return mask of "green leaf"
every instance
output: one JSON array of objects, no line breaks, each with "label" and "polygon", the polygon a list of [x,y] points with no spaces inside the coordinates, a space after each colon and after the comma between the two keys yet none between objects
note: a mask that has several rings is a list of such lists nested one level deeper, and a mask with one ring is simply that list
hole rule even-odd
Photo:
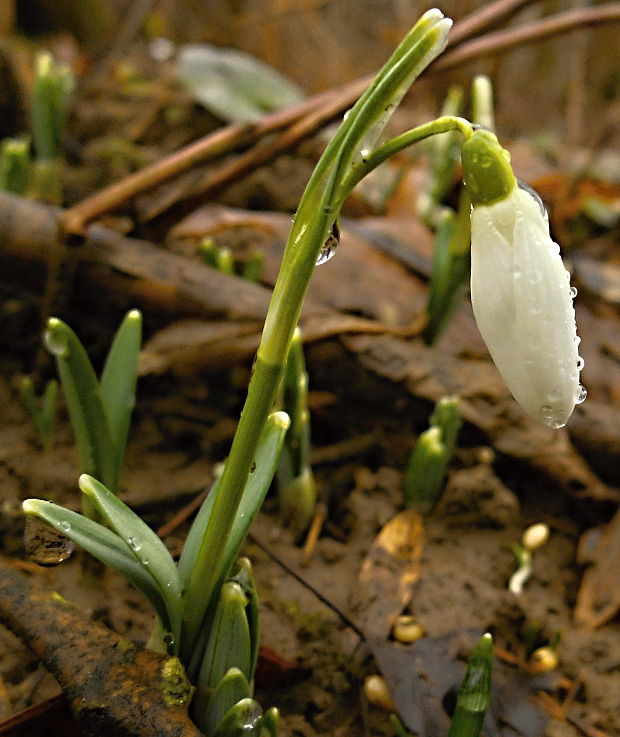
[{"label": "green leaf", "polygon": [[246,611],[250,637],[250,661],[248,673],[248,680],[252,681],[258,659],[260,634],[260,613],[258,597],[253,575],[252,565],[248,558],[242,557],[236,562],[239,567],[233,578],[242,588],[247,600]]},{"label": "green leaf", "polygon": [[142,329],[142,316],[138,310],[131,310],[125,317],[116,334],[109,352],[101,375],[100,392],[107,418],[113,446],[115,478],[113,488],[117,487],[125,449],[131,416],[135,403],[135,396]]},{"label": "green leaf", "polygon": [[279,711],[276,707],[271,707],[262,715],[261,726],[261,733],[260,737],[277,737],[279,729],[279,724],[280,718]]},{"label": "green leaf", "polygon": [[162,541],[148,525],[115,495],[102,484],[90,476],[83,474],[78,481],[81,491],[90,496],[98,510],[124,543],[130,553],[155,582],[165,603],[171,623],[174,642],[178,643],[182,613],[181,586],[176,566],[170,554]]},{"label": "green leaf", "polygon": [[448,737],[478,737],[482,729],[486,712],[490,704],[491,681],[491,672],[493,652],[493,645],[492,636],[487,633],[478,642],[470,658],[467,670],[458,692],[457,701]]},{"label": "green leaf", "polygon": [[234,667],[229,669],[223,678],[208,698],[208,704],[203,716],[199,716],[196,720],[200,727],[201,731],[208,735],[215,733],[229,710],[242,700],[251,697],[251,690],[246,677],[239,669]]},{"label": "green leaf", "polygon": [[246,122],[256,120],[266,113],[298,103],[304,98],[299,88],[277,71],[261,61],[243,52],[201,44],[181,47],[179,62],[179,74],[182,81],[198,101],[214,114],[227,122]]},{"label": "green leaf", "polygon": [[251,655],[250,631],[246,611],[248,601],[241,585],[229,579],[222,587],[212,626],[209,632],[205,651],[199,673],[198,688],[215,688],[230,668],[239,668],[245,676],[249,678]]},{"label": "green leaf", "polygon": [[[231,533],[225,544],[225,554],[222,566],[222,577],[226,575],[237,555],[240,547],[267,493],[276,469],[285,434],[289,425],[288,417],[283,411],[270,414],[260,439],[256,455],[254,471],[250,474],[235,520]],[[183,585],[187,587],[198,556],[215,497],[218,481],[211,490],[196,517],[188,534],[178,566],[179,575]]]},{"label": "green leaf", "polygon": [[171,626],[164,600],[159,589],[150,575],[136,560],[122,540],[113,532],[104,526],[77,513],[50,502],[37,499],[28,499],[23,502],[24,512],[43,520],[68,537],[94,557],[120,573],[146,596],[167,628]]},{"label": "green leaf", "polygon": [[45,337],[45,344],[49,351],[55,356],[78,448],[80,464],[82,471],[98,478],[107,486],[114,490],[114,454],[112,441],[96,375],[84,348],[73,330],[64,322],[56,318],[49,318]]},{"label": "green leaf", "polygon": [[250,698],[246,698],[241,700],[230,709],[224,718],[220,723],[213,737],[260,737],[262,725],[262,710],[258,702]]}]

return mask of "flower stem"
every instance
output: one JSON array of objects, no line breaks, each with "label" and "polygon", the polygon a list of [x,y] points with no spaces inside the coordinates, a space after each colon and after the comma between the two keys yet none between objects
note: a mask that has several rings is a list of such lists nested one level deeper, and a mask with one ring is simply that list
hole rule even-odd
[{"label": "flower stem", "polygon": [[[292,335],[298,321],[306,291],[321,248],[344,200],[354,185],[370,170],[362,165],[361,151],[374,147],[384,125],[415,78],[443,49],[451,22],[435,9],[427,12],[408,34],[369,87],[348,114],[318,163],[302,197],[287,244],[267,315],[247,398],[220,483],[199,553],[185,595],[185,611],[181,647],[181,660],[188,662],[197,646],[205,618],[211,616],[218,583],[221,579],[224,544],[230,532],[254,458],[259,437],[273,403],[286,360]],[[360,175],[351,177],[351,169]]]}]

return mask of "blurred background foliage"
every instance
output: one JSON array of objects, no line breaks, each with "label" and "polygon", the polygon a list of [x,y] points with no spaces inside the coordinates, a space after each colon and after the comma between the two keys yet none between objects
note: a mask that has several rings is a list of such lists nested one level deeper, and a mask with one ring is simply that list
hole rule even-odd
[{"label": "blurred background foliage", "polygon": [[[283,72],[309,94],[339,85],[377,69],[413,22],[432,3],[415,0],[2,0],[0,7],[0,31],[5,37],[16,27],[26,34],[52,35],[60,32],[72,34],[81,46],[100,53],[137,35],[168,38],[176,43],[203,41],[247,51]],[[463,65],[459,69],[426,82],[436,100],[442,100],[450,83],[465,84],[477,73],[490,74],[496,86],[498,128],[506,134],[528,134],[553,127],[562,143],[589,147],[612,144],[613,129],[618,129],[620,72],[617,62],[618,25],[611,24],[549,39]],[[529,1],[506,26],[520,25],[572,8],[605,4],[591,0]],[[485,5],[485,0],[442,0],[439,9],[456,20]]]}]

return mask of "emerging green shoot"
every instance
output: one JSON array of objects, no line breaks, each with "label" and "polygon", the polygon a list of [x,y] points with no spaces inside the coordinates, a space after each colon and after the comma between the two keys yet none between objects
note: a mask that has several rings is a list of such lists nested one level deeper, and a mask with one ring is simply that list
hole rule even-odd
[{"label": "emerging green shoot", "polygon": [[32,417],[39,440],[44,451],[50,451],[53,441],[53,434],[56,417],[58,386],[58,382],[53,379],[48,381],[40,399],[36,396],[32,379],[25,375],[20,382],[19,390],[21,398]]},{"label": "emerging green shoot", "polygon": [[[84,348],[78,338],[68,325],[56,318],[50,318],[45,335],[45,342],[48,349],[55,357],[78,449],[81,471],[98,479],[113,492],[117,491],[132,411],[135,403],[138,355],[140,350],[142,318],[139,310],[132,310],[125,317],[114,338],[99,381]],[[83,509],[90,516],[92,509],[88,501]]]},{"label": "emerging green shoot", "polygon": [[231,249],[225,246],[218,246],[214,239],[210,238],[206,238],[200,243],[199,250],[200,254],[205,264],[225,274],[234,274],[234,261]]},{"label": "emerging green shoot", "polygon": [[493,647],[492,636],[487,633],[480,640],[471,655],[465,676],[459,688],[456,706],[449,731],[447,737],[478,737],[482,731],[485,715],[490,703],[492,658],[493,654]]},{"label": "emerging green shoot", "polygon": [[457,435],[462,423],[457,397],[443,397],[436,405],[430,419],[431,427],[420,435],[411,455],[404,476],[404,495],[406,503],[424,513],[429,512],[438,501],[443,491],[446,469],[455,448]]},{"label": "emerging green shoot", "polygon": [[31,104],[31,124],[36,160],[34,166],[34,192],[39,198],[57,203],[61,201],[60,161],[62,138],[66,125],[69,107],[69,100],[75,84],[73,74],[67,65],[55,63],[50,53],[42,52],[35,59],[35,80],[33,88]]},{"label": "emerging green shoot", "polygon": [[316,487],[309,460],[310,446],[310,421],[307,403],[308,391],[308,375],[306,371],[301,332],[298,327],[293,334],[280,391],[281,398],[276,404],[290,416],[291,424],[286,436],[277,474],[278,494],[281,514],[286,523],[295,531],[303,531],[309,523],[316,505]]},{"label": "emerging green shoot", "polygon": [[537,523],[527,528],[524,532],[522,537],[521,544],[513,542],[511,546],[517,560],[517,569],[512,575],[509,581],[508,588],[513,594],[518,595],[522,592],[523,587],[532,574],[533,569],[532,564],[533,564],[532,551],[545,544],[549,536],[549,526],[543,523]]},{"label": "emerging green shoot", "polygon": [[[470,220],[471,204],[469,192],[461,186],[458,195],[458,205],[456,211],[445,204],[444,199],[454,185],[460,156],[460,145],[455,131],[431,139],[430,179],[428,187],[419,200],[418,207],[423,217],[436,228],[433,256],[432,270],[427,307],[428,320],[422,336],[426,344],[433,345],[447,326],[455,310],[462,301],[467,291],[470,274],[470,245],[471,235]],[[488,77],[480,75],[474,79],[471,90],[472,123],[494,130],[493,95],[492,86]],[[442,110],[443,115],[455,115],[460,112],[462,104],[462,88],[450,88]]]},{"label": "emerging green shoot", "polygon": [[[443,200],[457,182],[457,168],[460,161],[460,137],[456,129],[436,136],[429,140],[427,144],[430,156],[429,179],[426,189],[418,199],[418,209],[423,219],[430,224],[437,225],[441,216],[442,211],[446,209]],[[448,91],[441,112],[441,116],[457,116],[462,112],[464,92],[460,86],[454,85]]]},{"label": "emerging green shoot", "polygon": [[0,189],[7,192],[18,195],[24,195],[28,191],[30,179],[30,141],[26,138],[8,138],[3,140],[0,146]]}]

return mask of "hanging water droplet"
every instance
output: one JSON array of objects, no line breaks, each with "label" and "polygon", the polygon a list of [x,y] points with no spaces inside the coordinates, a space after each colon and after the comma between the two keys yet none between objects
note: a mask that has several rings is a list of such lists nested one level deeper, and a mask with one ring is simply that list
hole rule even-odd
[{"label": "hanging water droplet", "polygon": [[59,564],[70,557],[74,549],[74,542],[50,526],[31,516],[27,516],[24,531],[24,549],[30,560],[42,566],[54,566]]},{"label": "hanging water droplet", "polygon": [[131,548],[136,552],[140,551],[142,548],[142,544],[139,538],[137,537],[132,537],[128,538],[128,543]]},{"label": "hanging water droplet", "polygon": [[340,240],[340,230],[337,221],[335,221],[332,226],[327,238],[322,246],[316,261],[317,266],[329,261],[333,257]]},{"label": "hanging water droplet", "polygon": [[571,286],[569,290],[569,296],[574,300],[578,293],[577,287]]},{"label": "hanging water droplet", "polygon": [[583,358],[584,357],[578,356],[577,359],[577,370],[580,371],[584,368],[585,362]]},{"label": "hanging water droplet", "polygon": [[541,419],[547,424],[553,419],[554,415],[554,411],[552,407],[548,405],[541,406],[539,411]]},{"label": "hanging water droplet", "polygon": [[584,402],[587,397],[587,390],[584,386],[580,384],[579,386],[579,390],[576,398],[575,401],[576,404],[580,404]]},{"label": "hanging water droplet", "polygon": [[517,178],[517,183],[518,187],[529,194],[539,207],[541,213],[545,218],[548,222],[548,214],[546,208],[542,199],[536,190],[530,185],[526,182],[522,180]]}]

